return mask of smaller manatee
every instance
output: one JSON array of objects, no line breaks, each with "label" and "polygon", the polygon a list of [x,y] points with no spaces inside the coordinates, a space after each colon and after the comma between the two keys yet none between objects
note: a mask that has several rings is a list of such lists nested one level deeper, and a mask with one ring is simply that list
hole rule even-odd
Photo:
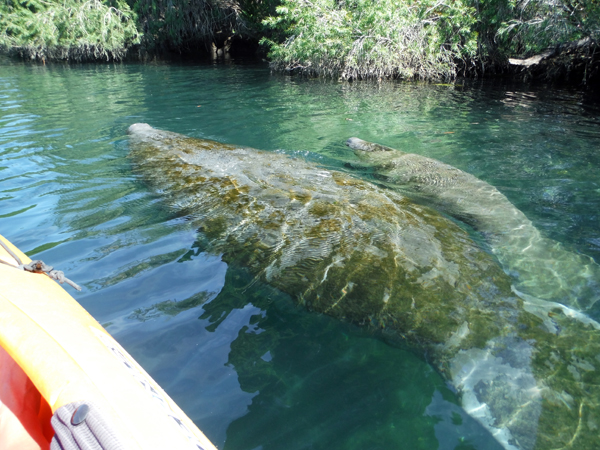
[{"label": "smaller manatee", "polygon": [[537,298],[554,301],[582,310],[588,310],[600,297],[600,267],[591,257],[569,251],[560,243],[543,237],[530,220],[493,186],[457,168],[434,159],[415,154],[404,152],[353,137],[345,143],[368,165],[374,169],[376,177],[384,184],[410,197],[431,205],[453,217],[466,223],[481,232],[505,270],[515,278],[515,284],[518,289]]}]

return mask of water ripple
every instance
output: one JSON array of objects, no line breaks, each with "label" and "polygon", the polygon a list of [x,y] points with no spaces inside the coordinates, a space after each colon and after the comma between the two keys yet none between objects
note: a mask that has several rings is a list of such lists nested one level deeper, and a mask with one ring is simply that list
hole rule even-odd
[{"label": "water ripple", "polygon": [[235,450],[258,448],[438,448],[438,437],[484,449],[489,439],[473,424],[456,425],[456,399],[430,367],[410,354],[362,336],[344,325],[294,309],[286,297],[266,286],[256,285],[242,268],[224,266],[218,255],[206,256],[186,218],[175,215],[131,173],[125,131],[132,122],[143,122],[179,133],[285,153],[373,180],[369,167],[360,167],[344,141],[352,136],[442,160],[492,183],[547,236],[600,261],[600,185],[600,107],[583,92],[530,85],[467,81],[442,86],[416,83],[346,83],[272,75],[264,65],[180,64],[35,65],[2,60],[0,85],[0,232],[31,255],[46,260],[85,288],[76,298],[112,331],[220,446]]}]

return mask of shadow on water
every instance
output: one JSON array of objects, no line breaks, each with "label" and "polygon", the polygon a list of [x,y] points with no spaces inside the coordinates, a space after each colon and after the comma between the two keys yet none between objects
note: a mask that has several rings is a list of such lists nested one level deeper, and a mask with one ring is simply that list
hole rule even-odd
[{"label": "shadow on water", "polygon": [[251,307],[252,312],[231,342],[226,366],[236,371],[241,391],[251,394],[251,400],[246,413],[228,425],[224,449],[300,449],[311,448],[376,449],[399,448],[426,449],[480,449],[501,450],[499,444],[476,422],[459,407],[457,397],[446,386],[442,378],[418,356],[406,350],[389,346],[356,328],[326,316],[307,312],[295,306],[289,297],[257,281],[243,268],[229,266],[223,288],[217,297],[204,305],[200,319],[210,333],[219,333],[221,327],[228,328],[230,318]]},{"label": "shadow on water", "polygon": [[[290,300],[257,285],[253,290],[265,291],[270,298],[270,305],[252,318],[249,326],[240,330],[238,338],[232,343],[228,363],[237,369],[241,390],[255,394],[246,414],[230,424],[224,449],[323,449],[327,448],[364,449],[410,448],[414,449],[501,448],[488,433],[461,410],[453,393],[448,390],[441,377],[419,358],[407,351],[391,347],[378,340],[362,334],[359,330],[324,316],[315,317],[294,307]],[[218,298],[208,306],[205,314],[218,315]],[[365,411],[369,411],[369,418],[365,421]]]}]

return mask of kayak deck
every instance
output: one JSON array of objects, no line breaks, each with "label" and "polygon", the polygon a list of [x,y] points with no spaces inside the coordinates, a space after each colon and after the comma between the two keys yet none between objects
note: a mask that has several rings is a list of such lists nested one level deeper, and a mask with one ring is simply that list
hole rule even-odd
[{"label": "kayak deck", "polygon": [[[18,265],[10,253],[0,245],[0,319],[0,377],[9,377],[11,389],[0,389],[0,399],[11,412],[18,410],[26,414],[19,420],[35,442],[41,443],[38,448],[43,448],[53,435],[48,418],[61,407],[74,402],[85,401],[98,405],[128,448],[153,449],[216,449],[213,445],[186,415],[118,343],[57,283],[44,274],[27,272],[8,265]],[[0,235],[0,239],[25,264],[31,260]],[[30,424],[36,420],[40,425],[36,428]]]}]

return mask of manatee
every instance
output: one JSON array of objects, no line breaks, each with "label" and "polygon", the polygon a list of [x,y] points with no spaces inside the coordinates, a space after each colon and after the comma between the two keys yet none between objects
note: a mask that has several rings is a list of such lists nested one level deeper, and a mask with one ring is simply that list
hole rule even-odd
[{"label": "manatee", "polygon": [[254,277],[290,295],[299,306],[361,326],[391,344],[405,346],[426,358],[456,390],[466,413],[481,423],[505,450],[524,450],[565,448],[596,449],[600,424],[600,325],[580,313],[561,305],[514,293],[510,278],[492,256],[481,248],[453,220],[430,208],[414,203],[401,194],[339,172],[281,154],[187,137],[136,123],[129,128],[130,155],[134,171],[176,211],[197,227],[204,251],[220,255],[227,264],[243,264]]},{"label": "manatee", "polygon": [[535,297],[562,303],[583,311],[590,309],[600,296],[600,267],[591,257],[569,251],[560,243],[543,237],[539,231],[525,215],[518,209],[496,188],[472,175],[452,166],[431,158],[404,152],[356,138],[351,138],[346,142],[365,163],[374,170],[375,175],[383,184],[396,189],[414,199],[420,199],[453,217],[466,223],[481,232],[493,252],[508,273],[514,277],[516,288]]}]

